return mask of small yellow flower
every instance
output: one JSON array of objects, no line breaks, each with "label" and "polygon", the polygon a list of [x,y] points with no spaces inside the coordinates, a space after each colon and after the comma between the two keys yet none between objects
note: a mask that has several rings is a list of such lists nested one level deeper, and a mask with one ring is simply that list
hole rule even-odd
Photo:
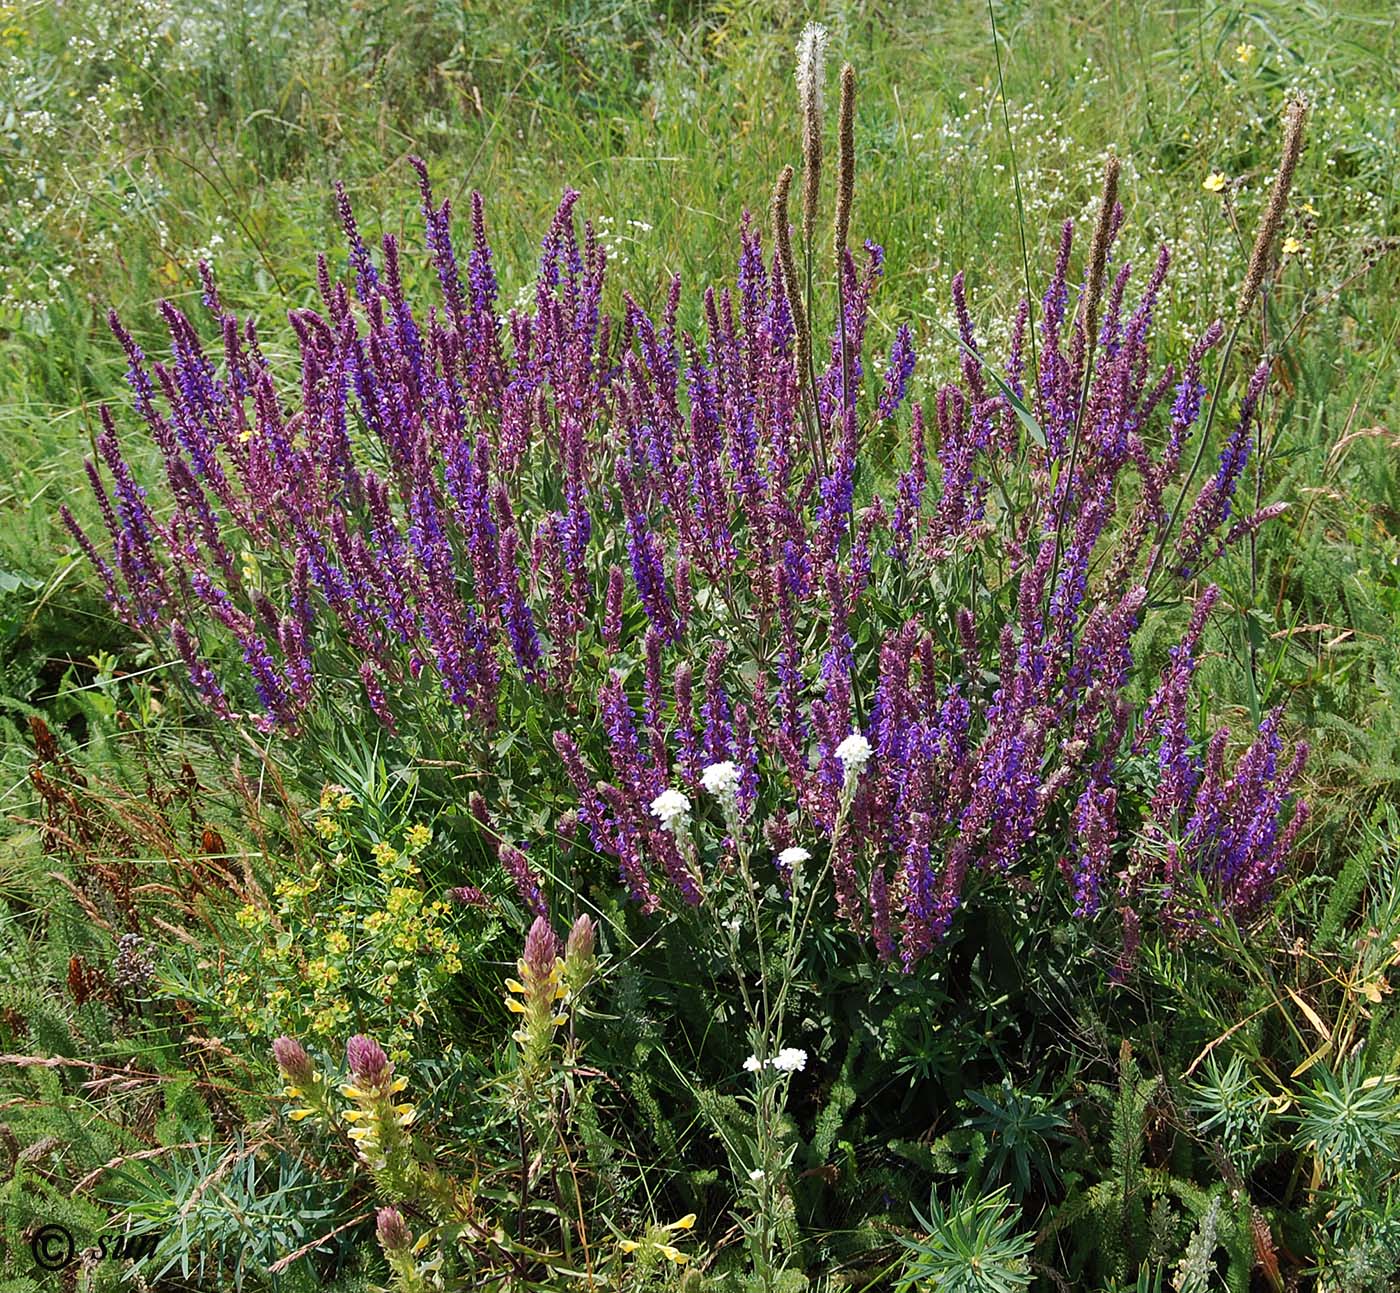
[{"label": "small yellow flower", "polygon": [[1302,205],[1302,211],[1306,214],[1312,217],[1317,217],[1319,213],[1315,207],[1309,202],[1307,202]]},{"label": "small yellow flower", "polygon": [[1250,65],[1254,59],[1257,52],[1256,47],[1251,43],[1241,43],[1236,46],[1235,53],[1236,61],[1245,66]]},{"label": "small yellow flower", "polygon": [[409,827],[405,836],[405,847],[409,850],[417,850],[426,846],[432,840],[432,831],[430,827],[420,823]]},{"label": "small yellow flower", "polygon": [[324,811],[345,810],[353,805],[353,797],[345,787],[335,783],[328,783],[323,786],[320,797],[319,806]]},{"label": "small yellow flower", "polygon": [[382,866],[388,866],[397,860],[399,855],[396,849],[386,841],[381,840],[373,846],[371,852],[377,862]]},{"label": "small yellow flower", "polygon": [[1282,245],[1282,252],[1285,257],[1296,256],[1304,250],[1304,245],[1297,237],[1289,236],[1284,241]]},{"label": "small yellow flower", "polygon": [[1225,174],[1221,172],[1210,172],[1203,182],[1203,188],[1207,191],[1213,193],[1220,193],[1226,188],[1228,180]]}]

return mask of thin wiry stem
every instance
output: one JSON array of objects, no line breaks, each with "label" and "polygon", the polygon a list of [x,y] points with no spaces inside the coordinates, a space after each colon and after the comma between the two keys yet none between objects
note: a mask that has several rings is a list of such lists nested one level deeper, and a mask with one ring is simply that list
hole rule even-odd
[{"label": "thin wiry stem", "polygon": [[1035,377],[1035,388],[1039,389],[1038,361],[1033,314],[1034,310],[1034,296],[1032,291],[1023,200],[1015,147],[1010,125],[1000,50],[999,38],[992,0],[987,0],[996,63],[999,93],[1011,164],[1018,225],[1018,230],[1028,311],[1027,324],[1031,353],[1031,372]]}]

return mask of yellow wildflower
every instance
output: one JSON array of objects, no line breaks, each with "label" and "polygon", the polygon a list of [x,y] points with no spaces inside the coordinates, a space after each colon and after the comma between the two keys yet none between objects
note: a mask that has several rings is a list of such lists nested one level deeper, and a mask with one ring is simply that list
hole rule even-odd
[{"label": "yellow wildflower", "polygon": [[1282,252],[1285,257],[1295,256],[1301,253],[1304,249],[1304,245],[1297,237],[1289,236],[1283,241],[1282,248]]},{"label": "yellow wildflower", "polygon": [[405,848],[410,851],[415,851],[426,846],[432,840],[432,830],[429,826],[419,823],[409,827],[405,836]]},{"label": "yellow wildflower", "polygon": [[1203,182],[1203,188],[1207,191],[1213,193],[1220,193],[1226,188],[1228,180],[1225,174],[1221,172],[1210,172]]},{"label": "yellow wildflower", "polygon": [[399,855],[396,849],[386,841],[381,840],[374,844],[371,851],[376,861],[382,866],[389,866],[398,859]]},{"label": "yellow wildflower", "polygon": [[652,1225],[643,1240],[618,1240],[618,1248],[625,1254],[640,1252],[653,1252],[678,1265],[683,1265],[689,1260],[688,1256],[673,1245],[665,1241],[665,1236],[671,1232],[692,1230],[696,1221],[696,1214],[688,1214],[677,1221],[663,1225]]},{"label": "yellow wildflower", "polygon": [[1251,65],[1257,51],[1255,46],[1250,43],[1241,43],[1236,46],[1235,55],[1236,61],[1245,66]]}]

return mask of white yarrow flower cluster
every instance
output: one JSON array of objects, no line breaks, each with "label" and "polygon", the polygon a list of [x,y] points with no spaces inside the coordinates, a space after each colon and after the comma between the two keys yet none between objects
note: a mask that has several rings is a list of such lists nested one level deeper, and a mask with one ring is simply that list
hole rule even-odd
[{"label": "white yarrow flower cluster", "polygon": [[785,870],[791,870],[811,859],[811,855],[808,850],[800,846],[792,846],[782,850],[777,856],[777,862]]},{"label": "white yarrow flower cluster", "polygon": [[805,1050],[794,1047],[782,1048],[776,1057],[769,1061],[770,1065],[779,1071],[791,1073],[805,1069],[807,1057]]},{"label": "white yarrow flower cluster", "polygon": [[689,817],[691,805],[687,796],[678,790],[667,788],[651,802],[650,811],[660,822],[663,830],[676,834],[683,832]]},{"label": "white yarrow flower cluster", "polygon": [[[807,1054],[803,1048],[788,1047],[780,1050],[778,1055],[765,1062],[768,1066],[780,1072],[791,1073],[805,1069]],[[743,1062],[745,1071],[755,1073],[761,1070],[765,1065],[764,1061],[759,1060],[756,1056],[751,1055]]]},{"label": "white yarrow flower cluster", "polygon": [[703,769],[700,782],[706,791],[722,799],[735,796],[739,782],[739,773],[735,762],[726,760],[709,765]]},{"label": "white yarrow flower cluster", "polygon": [[867,766],[871,758],[872,748],[867,738],[858,732],[853,732],[838,745],[835,754],[843,767],[845,784],[849,786]]}]

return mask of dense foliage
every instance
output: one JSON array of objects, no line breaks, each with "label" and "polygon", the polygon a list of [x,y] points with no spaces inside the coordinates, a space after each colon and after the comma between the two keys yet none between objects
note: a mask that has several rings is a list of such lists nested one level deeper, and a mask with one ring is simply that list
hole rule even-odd
[{"label": "dense foliage", "polygon": [[[333,204],[349,253],[320,255],[277,314],[239,308],[214,256],[198,261],[201,308],[163,299],[159,342],[138,304],[109,315],[131,397],[102,389],[84,474],[55,510],[127,659],[160,671],[157,687],[97,656],[93,681],[28,714],[28,810],[47,893],[18,886],[5,905],[6,1285],[435,1289],[1383,1289],[1399,1272],[1400,1019],[1388,1002],[1400,950],[1399,829],[1384,770],[1350,798],[1328,778],[1367,719],[1337,704],[1348,678],[1301,666],[1294,633],[1331,632],[1342,611],[1304,579],[1314,494],[1298,487],[1279,428],[1307,343],[1275,318],[1302,251],[1297,175],[1320,106],[1280,91],[1233,271],[1210,278],[1197,252],[1139,239],[1119,195],[1132,161],[1108,154],[1086,214],[1037,234],[1010,154],[1021,264],[1002,274],[1003,311],[973,307],[965,274],[939,267],[950,307],[929,319],[883,303],[915,252],[868,220],[865,132],[849,64],[828,113],[825,29],[808,25],[798,42],[793,167],[748,183],[734,281],[627,266],[624,244],[571,188],[546,224],[532,283],[509,290],[512,258],[487,230],[515,218],[488,189],[458,219],[415,157],[424,235],[380,235],[342,186]],[[614,29],[661,39],[624,4]]]}]

